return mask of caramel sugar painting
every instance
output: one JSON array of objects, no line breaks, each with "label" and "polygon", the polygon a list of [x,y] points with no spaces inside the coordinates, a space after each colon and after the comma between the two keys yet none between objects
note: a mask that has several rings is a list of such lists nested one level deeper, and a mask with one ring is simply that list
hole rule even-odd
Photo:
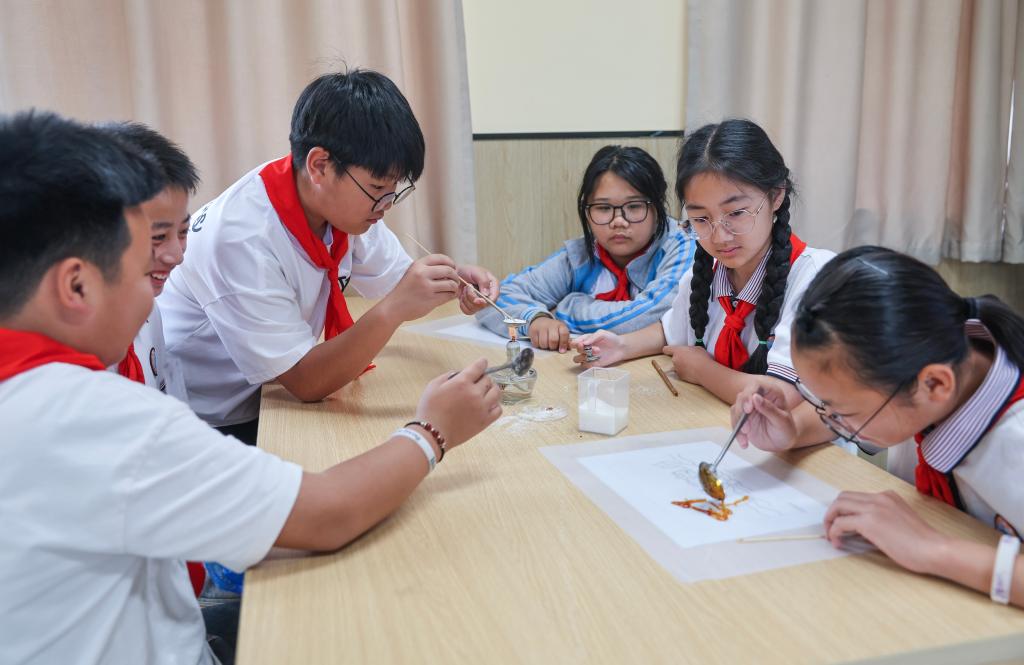
[{"label": "caramel sugar painting", "polygon": [[693,443],[653,447],[577,458],[579,463],[680,547],[685,548],[796,529],[821,524],[827,506],[736,455],[727,455],[719,465],[717,474],[724,484],[727,498],[724,503],[713,501],[702,490],[698,476],[699,462],[714,459],[721,447],[707,440]]}]

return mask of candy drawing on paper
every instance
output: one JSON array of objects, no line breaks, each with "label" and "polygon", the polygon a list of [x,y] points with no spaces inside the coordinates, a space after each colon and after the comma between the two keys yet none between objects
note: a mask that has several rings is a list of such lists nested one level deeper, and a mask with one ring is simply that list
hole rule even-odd
[{"label": "candy drawing on paper", "polygon": [[690,509],[707,515],[710,517],[719,521],[727,521],[733,512],[732,507],[745,502],[749,500],[749,495],[731,502],[719,501],[712,499],[702,498],[677,501],[672,501],[672,504],[681,508]]},{"label": "candy drawing on paper", "polygon": [[698,466],[702,460],[711,459],[722,449],[719,444],[704,441],[695,443],[660,446],[577,458],[579,463],[630,506],[679,546],[686,548],[747,537],[788,531],[821,524],[826,509],[825,505],[737,455],[728,455],[718,467],[718,473],[730,497],[736,497],[737,501],[713,505],[709,499],[683,499],[705,496],[698,479]]}]

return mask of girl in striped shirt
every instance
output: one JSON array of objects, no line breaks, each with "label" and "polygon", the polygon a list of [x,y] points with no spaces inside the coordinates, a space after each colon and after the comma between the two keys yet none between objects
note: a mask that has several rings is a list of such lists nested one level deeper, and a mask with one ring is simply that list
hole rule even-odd
[{"label": "girl in striped shirt", "polygon": [[732,414],[751,413],[737,441],[775,452],[838,436],[872,453],[887,447],[889,469],[926,494],[968,513],[1005,534],[997,547],[943,534],[926,524],[897,493],[842,492],[825,514],[826,535],[836,546],[847,534],[860,534],[905,568],[948,579],[991,595],[994,601],[1024,605],[1024,565],[1018,566],[1019,530],[1024,527],[1024,348],[1024,320],[994,296],[963,298],[952,291],[932,268],[910,257],[879,247],[863,247],[843,252],[820,272],[804,294],[792,330],[792,356],[800,378],[796,385],[805,403],[787,407],[784,392],[769,387],[757,395],[751,389],[740,395]]},{"label": "girl in striped shirt", "polygon": [[[660,166],[652,156],[640,148],[608,145],[597,152],[586,169],[577,199],[577,209],[584,236],[572,239],[543,262],[507,277],[501,284],[498,304],[513,316],[527,321],[518,332],[538,348],[566,352],[570,347],[570,335],[592,332],[604,328],[625,333],[655,322],[669,308],[681,278],[693,260],[693,242],[669,219],[666,208],[667,184]],[[507,328],[500,315],[489,309],[476,313],[480,324],[492,331],[507,336]]]}]

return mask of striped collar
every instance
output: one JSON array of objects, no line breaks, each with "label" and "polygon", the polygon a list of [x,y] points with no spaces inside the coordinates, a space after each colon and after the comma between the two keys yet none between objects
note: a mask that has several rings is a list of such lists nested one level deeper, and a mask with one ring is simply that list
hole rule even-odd
[{"label": "striped collar", "polygon": [[982,383],[973,395],[959,408],[925,435],[921,443],[921,451],[926,462],[939,472],[947,473],[959,464],[988,430],[1016,388],[1020,377],[1020,369],[1014,365],[999,345],[995,343],[989,332],[979,320],[973,319],[966,323],[967,337],[992,341],[995,349],[995,356],[992,364]]},{"label": "striped collar", "polygon": [[712,298],[715,302],[722,296],[732,297],[756,305],[758,301],[766,271],[766,265],[772,251],[770,246],[749,280],[737,296],[728,278],[728,270],[719,270],[716,261],[712,285]]}]

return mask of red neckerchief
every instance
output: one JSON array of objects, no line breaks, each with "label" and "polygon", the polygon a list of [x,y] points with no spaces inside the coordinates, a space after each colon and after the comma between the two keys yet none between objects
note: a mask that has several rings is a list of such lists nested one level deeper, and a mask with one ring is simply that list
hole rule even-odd
[{"label": "red neckerchief", "polygon": [[[946,473],[939,471],[928,464],[923,455],[921,444],[925,436],[923,432],[918,432],[915,436],[918,463],[915,469],[915,486],[920,493],[937,498],[952,506],[959,508],[952,477],[952,470]],[[1024,399],[1024,373],[1017,386],[993,420],[989,428],[993,427],[1013,404]]]},{"label": "red neckerchief", "polygon": [[[619,267],[611,256],[603,246],[597,245],[598,256],[603,266],[612,274],[616,281],[615,287],[606,292],[594,296],[597,300],[617,302],[631,300],[629,280],[626,267]],[[636,258],[645,253],[653,240],[653,237],[644,248],[630,258],[626,265]]]},{"label": "red neckerchief", "polygon": [[348,250],[348,234],[331,227],[333,240],[329,253],[322,239],[315,236],[310,228],[300,203],[293,173],[292,159],[289,155],[266,165],[260,172],[269,200],[283,224],[297,241],[315,266],[326,271],[330,289],[326,312],[324,336],[327,341],[354,325],[339,283],[339,264]]},{"label": "red neckerchief", "polygon": [[[718,300],[726,315],[723,328],[718,337],[714,353],[715,360],[719,363],[735,370],[741,370],[749,358],[749,353],[741,338],[741,333],[745,326],[747,317],[756,309],[756,303],[749,303],[740,299],[734,308],[731,296],[720,296]],[[806,244],[794,234],[790,234],[792,248],[790,259],[791,266],[806,248]]]},{"label": "red neckerchief", "polygon": [[145,384],[145,377],[142,366],[134,350],[134,344],[130,344],[124,357],[117,366],[117,373],[122,376],[134,381]]},{"label": "red neckerchief", "polygon": [[105,369],[99,358],[92,354],[80,352],[49,337],[38,333],[0,328],[0,382],[42,365],[56,362],[77,365],[94,370],[101,370]]}]

